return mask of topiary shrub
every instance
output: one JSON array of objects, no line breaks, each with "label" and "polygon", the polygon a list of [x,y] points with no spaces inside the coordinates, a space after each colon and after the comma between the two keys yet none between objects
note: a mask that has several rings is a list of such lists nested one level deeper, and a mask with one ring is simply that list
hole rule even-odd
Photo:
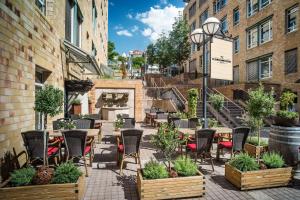
[{"label": "topiary shrub", "polygon": [[189,110],[188,114],[190,118],[195,117],[197,117],[197,106],[198,98],[199,94],[198,89],[194,88],[188,90],[188,110]]},{"label": "topiary shrub", "polygon": [[144,168],[143,171],[143,177],[146,179],[157,179],[168,178],[168,173],[166,167],[163,165],[158,163],[158,162],[151,159],[148,163],[146,163]]},{"label": "topiary shrub", "polygon": [[54,177],[52,182],[57,184],[68,183],[75,183],[82,174],[82,172],[71,162],[67,162],[62,164],[57,167],[54,173]]},{"label": "topiary shrub", "polygon": [[268,152],[264,154],[263,153],[262,159],[265,165],[269,168],[281,168],[285,163],[282,156],[277,153],[273,152]]},{"label": "topiary shrub", "polygon": [[11,182],[13,186],[24,186],[29,185],[31,184],[36,173],[36,171],[35,169],[31,167],[26,167],[28,168],[24,168],[16,170],[11,173]]},{"label": "topiary shrub", "polygon": [[259,169],[259,165],[254,158],[245,153],[242,153],[232,158],[229,162],[230,165],[243,172],[252,171],[258,170]]},{"label": "topiary shrub", "polygon": [[198,171],[198,168],[196,163],[192,161],[189,157],[181,156],[174,161],[174,168],[177,173],[182,176],[193,176],[197,175]]}]

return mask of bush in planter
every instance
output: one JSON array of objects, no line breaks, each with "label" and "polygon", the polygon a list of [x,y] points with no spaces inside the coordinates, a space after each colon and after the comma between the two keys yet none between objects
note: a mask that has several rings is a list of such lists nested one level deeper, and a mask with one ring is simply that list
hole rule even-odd
[{"label": "bush in planter", "polygon": [[188,90],[188,112],[189,110],[188,114],[190,118],[197,117],[197,106],[198,98],[199,94],[198,89],[194,88]]},{"label": "bush in planter", "polygon": [[[224,106],[224,96],[220,94],[211,94],[209,97],[209,101],[212,106],[216,111],[220,112]],[[217,120],[218,122],[218,117]]]},{"label": "bush in planter", "polygon": [[73,105],[81,105],[81,100],[79,99],[75,99],[70,103]]},{"label": "bush in planter", "polygon": [[[247,143],[251,144],[255,146],[258,146],[258,138],[256,137],[251,137],[247,138]],[[263,146],[264,147],[268,146],[268,141],[264,139],[261,139],[260,142],[260,146]]]},{"label": "bush in planter", "polygon": [[208,127],[212,128],[217,127],[218,127],[218,121],[217,120],[213,118],[209,118],[208,121]]},{"label": "bush in planter", "polygon": [[36,173],[36,170],[32,167],[26,167],[28,168],[24,168],[16,170],[11,173],[11,182],[13,186],[24,186],[29,185],[31,184]]},{"label": "bush in planter", "polygon": [[71,162],[67,162],[62,164],[57,167],[54,173],[54,176],[52,182],[56,184],[71,183],[75,183],[82,174],[82,172],[74,165],[75,164]]},{"label": "bush in planter", "polygon": [[114,122],[114,126],[116,130],[117,130],[123,127],[124,123],[122,116],[119,114],[118,113],[116,121]]},{"label": "bush in planter", "polygon": [[242,153],[232,158],[229,162],[230,165],[243,172],[250,171],[258,170],[259,169],[259,165],[254,158],[250,156],[246,153]]},{"label": "bush in planter", "polygon": [[143,171],[143,175],[145,179],[157,179],[168,178],[168,173],[165,166],[163,164],[159,164],[158,162],[151,159],[148,163],[146,163],[144,168]]},{"label": "bush in planter", "polygon": [[193,176],[197,174],[198,172],[198,168],[196,163],[192,161],[189,157],[181,156],[174,161],[174,169],[179,175],[184,176]]},{"label": "bush in planter", "polygon": [[282,156],[277,153],[273,152],[268,152],[264,154],[263,153],[262,159],[265,165],[269,168],[281,168],[285,163]]},{"label": "bush in planter", "polygon": [[287,91],[283,92],[283,93],[280,98],[280,109],[283,110],[288,110],[290,106],[293,106],[294,101],[297,97],[297,95],[290,91]]},{"label": "bush in planter", "polygon": [[69,130],[76,128],[76,126],[74,122],[75,121],[73,121],[70,119],[66,119],[64,120],[60,120],[58,123],[59,130],[60,129],[64,129]]}]

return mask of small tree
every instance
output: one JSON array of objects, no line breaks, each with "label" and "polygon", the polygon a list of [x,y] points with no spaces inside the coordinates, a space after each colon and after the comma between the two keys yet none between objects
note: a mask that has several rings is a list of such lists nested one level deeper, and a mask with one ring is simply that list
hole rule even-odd
[{"label": "small tree", "polygon": [[47,118],[49,114],[52,118],[56,115],[57,115],[63,111],[63,91],[57,88],[55,88],[51,85],[46,85],[45,87],[40,90],[37,91],[35,99],[35,106],[34,110],[38,112],[41,112],[44,116],[44,130],[48,129],[47,128]]},{"label": "small tree", "polygon": [[151,141],[159,150],[163,155],[168,164],[169,173],[171,170],[171,162],[173,158],[173,157],[176,153],[176,149],[180,143],[179,134],[178,130],[170,125],[169,126],[166,122],[159,127],[157,134],[156,134],[152,136]]},{"label": "small tree", "polygon": [[273,91],[269,92],[264,92],[264,88],[261,83],[258,89],[249,92],[249,99],[246,103],[246,109],[247,111],[252,124],[252,125],[257,132],[258,142],[258,146],[260,146],[260,131],[262,127],[264,124],[263,122],[264,118],[271,116],[274,112],[275,99],[273,97]]},{"label": "small tree", "polygon": [[[220,112],[224,106],[224,96],[219,94],[212,94],[209,96],[209,100],[212,106],[216,111]],[[218,122],[218,118],[217,116],[217,120]]]},{"label": "small tree", "polygon": [[132,60],[133,68],[138,69],[142,67],[145,63],[145,58],[143,57],[134,57],[136,58],[132,58]]},{"label": "small tree", "polygon": [[188,113],[190,118],[193,117],[197,117],[197,104],[199,96],[198,90],[195,88],[193,88],[188,90]]}]

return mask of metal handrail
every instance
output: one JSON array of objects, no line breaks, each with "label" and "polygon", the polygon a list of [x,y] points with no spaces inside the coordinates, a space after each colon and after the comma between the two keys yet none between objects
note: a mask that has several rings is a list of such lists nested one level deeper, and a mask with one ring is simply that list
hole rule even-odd
[{"label": "metal handrail", "polygon": [[226,100],[226,101],[230,102],[241,110],[243,111],[245,109],[242,108],[233,101],[231,100],[216,89],[214,87],[213,90],[214,91],[223,96]]},{"label": "metal handrail", "polygon": [[[231,114],[231,111],[227,108],[228,106],[228,101],[223,102],[227,104],[227,106],[223,106],[223,108],[221,109],[223,109],[230,114]],[[207,95],[211,94],[209,93],[214,93],[214,91],[212,89],[208,88],[207,89]],[[226,98],[223,94],[222,95]]]}]

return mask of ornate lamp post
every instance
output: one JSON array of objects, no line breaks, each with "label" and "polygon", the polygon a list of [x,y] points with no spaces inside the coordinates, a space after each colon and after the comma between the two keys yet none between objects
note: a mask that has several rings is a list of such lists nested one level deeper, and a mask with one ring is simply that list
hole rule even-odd
[{"label": "ornate lamp post", "polygon": [[215,34],[219,31],[220,27],[220,22],[217,18],[213,17],[210,17],[203,23],[202,28],[195,29],[191,34],[190,37],[193,43],[199,45],[203,44],[203,55],[202,53],[203,61],[203,85],[202,92],[203,108],[204,128],[208,128],[207,111],[207,88],[208,70],[208,66],[206,66],[206,62],[205,57],[206,50],[205,46],[207,41],[206,42],[206,38],[207,36],[210,42],[211,42]]}]

